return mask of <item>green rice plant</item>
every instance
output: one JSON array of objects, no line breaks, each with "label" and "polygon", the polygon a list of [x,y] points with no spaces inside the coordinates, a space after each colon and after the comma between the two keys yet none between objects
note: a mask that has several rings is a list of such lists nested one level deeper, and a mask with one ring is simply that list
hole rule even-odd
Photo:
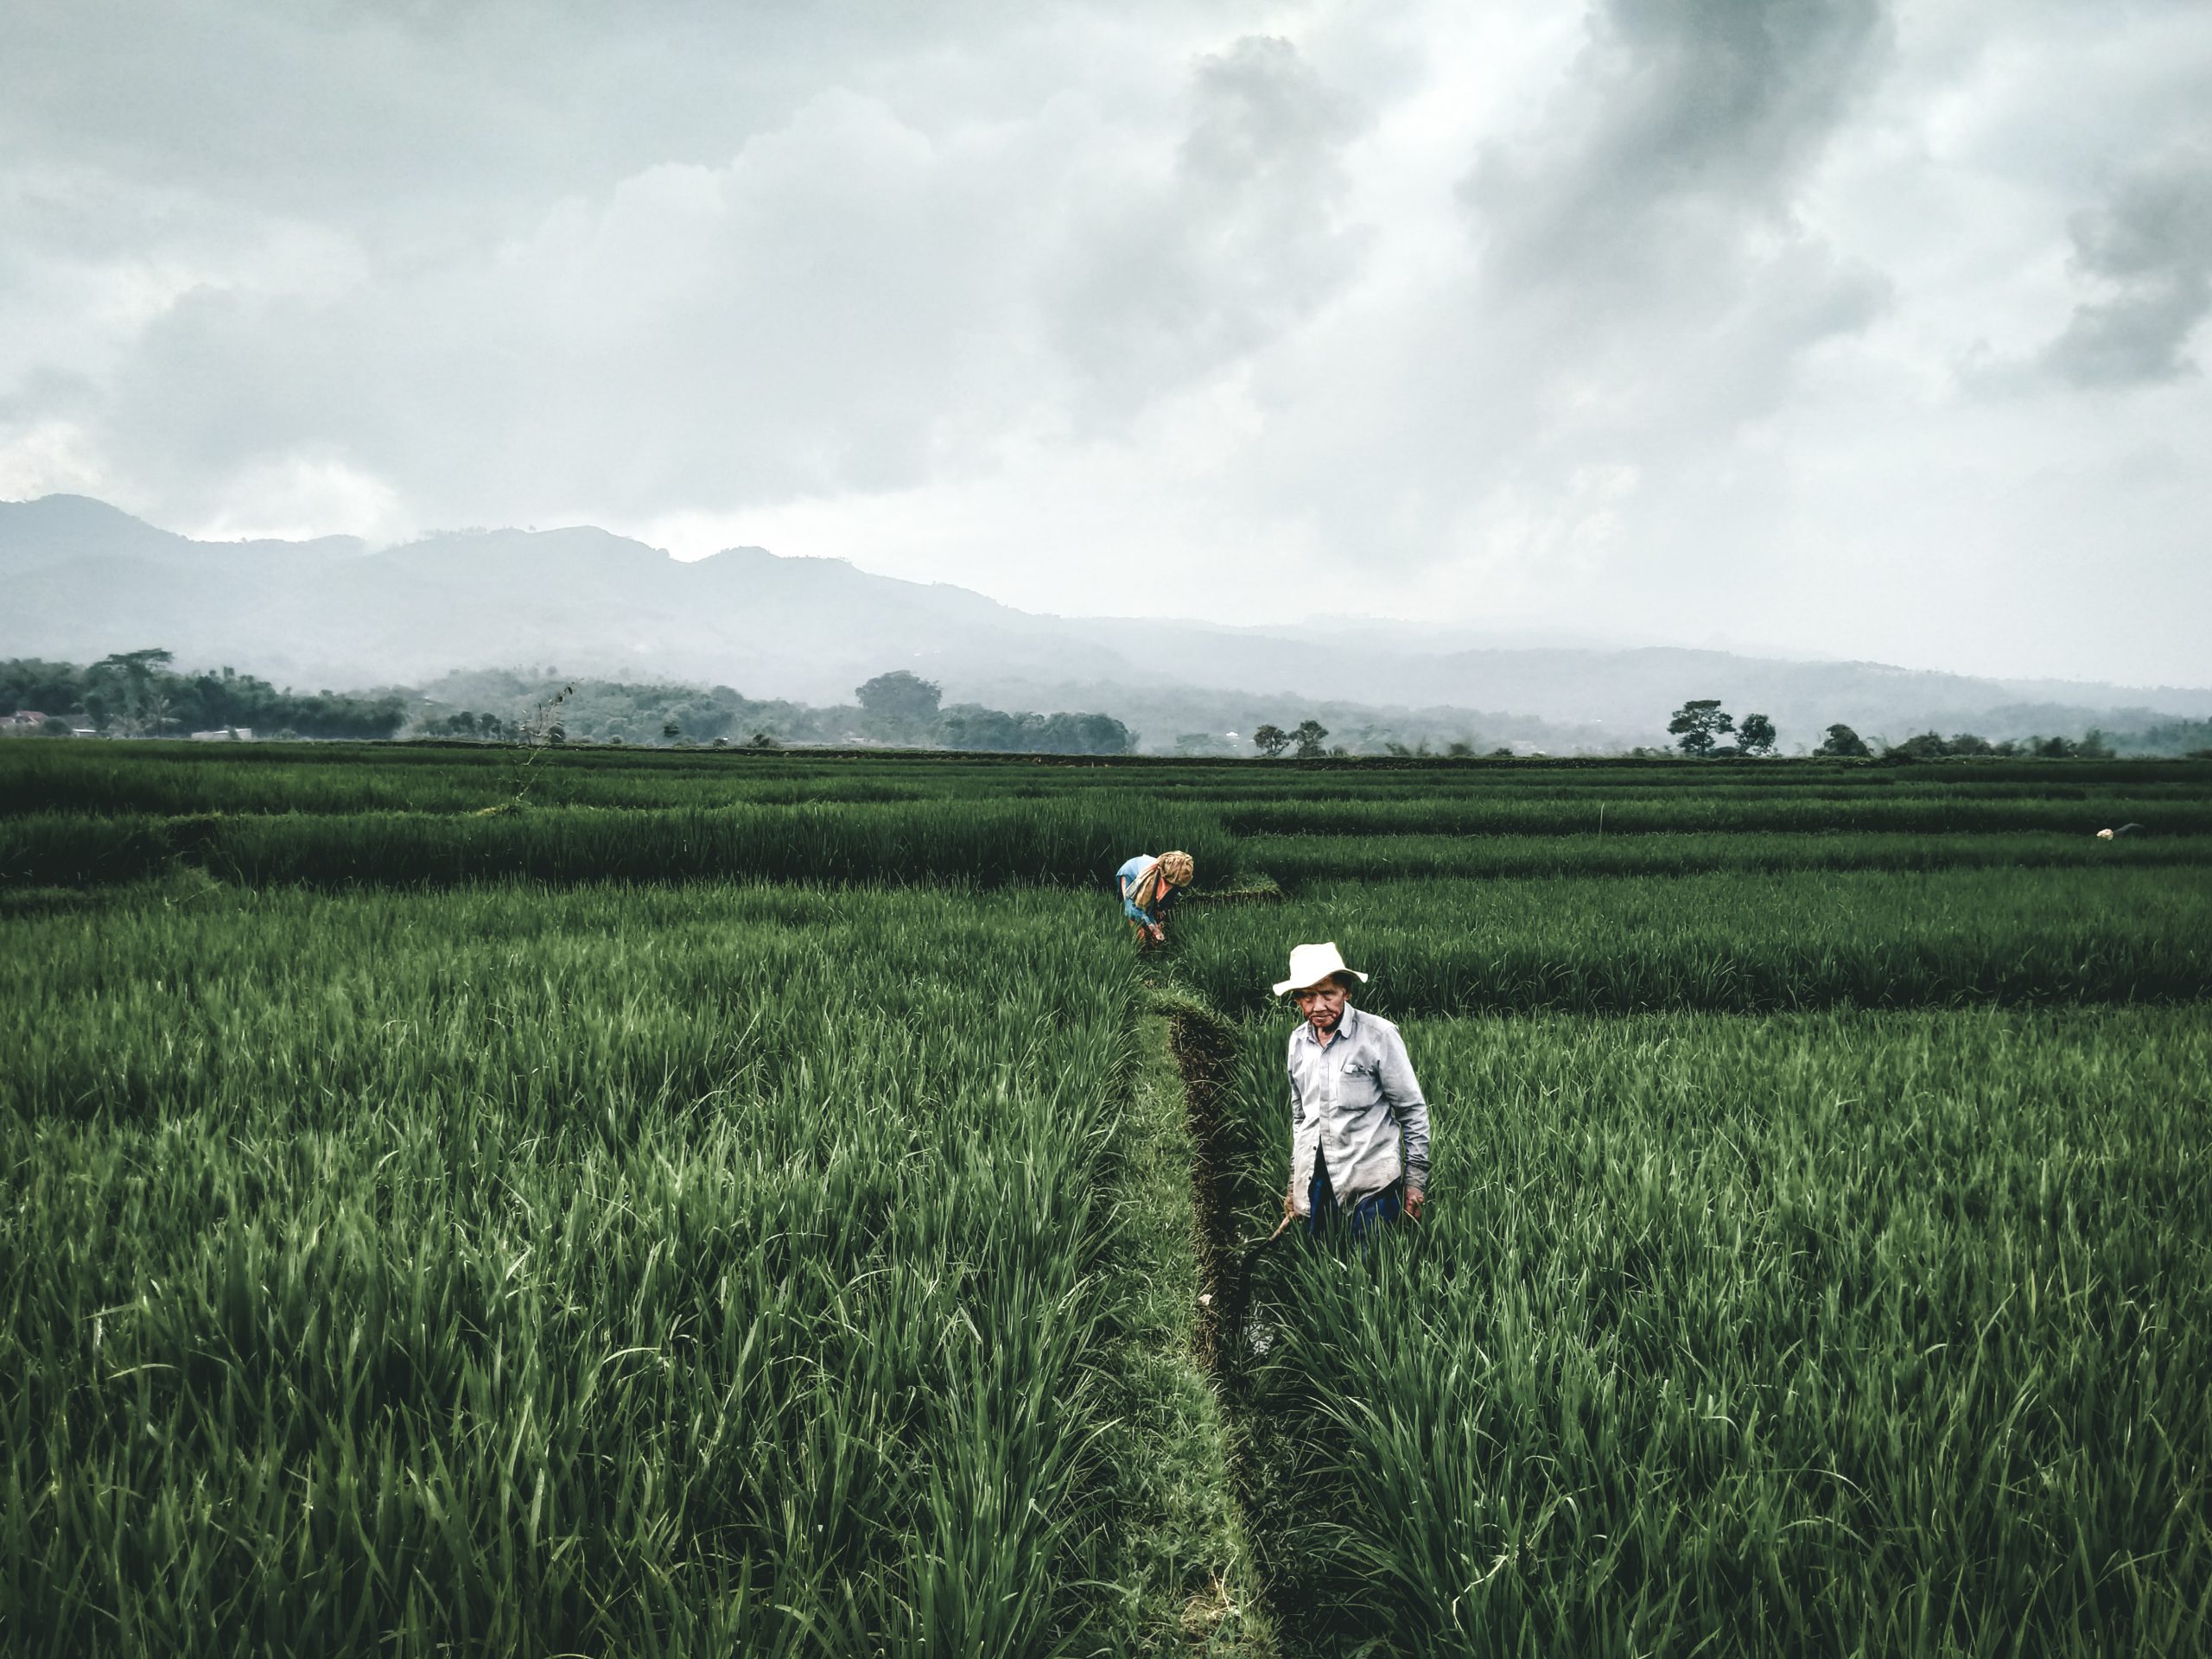
[{"label": "green rice plant", "polygon": [[[0,745],[0,1122],[12,1184],[0,1225],[0,1624],[10,1652],[1098,1653],[1160,1643],[1135,1623],[1203,1587],[1227,1467],[1294,1645],[1319,1652],[2184,1652],[2207,1646],[2206,1320],[2203,1136],[2212,772],[2183,765],[1220,764],[546,749],[518,792],[514,751],[330,746]],[[1217,1307],[1196,1332],[1236,1412],[1224,1459],[1202,1389],[1129,1344],[1175,1332],[1191,1233],[1217,1273],[1281,1191],[1281,1020],[1232,1043],[1225,1111],[1192,1126],[1200,1215],[1167,1201],[1170,1132],[1124,1117],[1160,1087],[1131,1054],[1135,980],[1106,880],[1124,856],[1174,844],[1227,904],[1194,908],[1151,972],[1254,1016],[1293,942],[1332,938],[1376,978],[1360,1000],[1405,1016],[1439,1115],[1438,1211],[1421,1236],[1345,1260],[1300,1249],[1264,1255],[1245,1351]],[[2158,833],[2109,845],[2086,832],[2133,817]]]},{"label": "green rice plant", "polygon": [[168,861],[194,865],[241,885],[303,884],[327,887],[443,886],[520,876],[561,885],[607,880],[658,883],[736,878],[896,885],[1057,883],[1110,888],[1112,871],[1132,853],[1179,845],[1192,853],[1209,885],[1231,883],[1239,873],[1234,842],[1205,814],[1125,797],[1042,802],[946,800],[888,804],[744,805],[650,810],[546,808],[461,816],[419,813],[257,814],[156,819],[48,815],[0,821],[0,885],[86,884],[135,879]]},{"label": "green rice plant", "polygon": [[[1362,1251],[1294,1238],[1265,1257],[1230,1382],[1248,1475],[1248,1517],[1293,1652],[1620,1655],[2198,1655],[2212,1645],[2212,1313],[2211,1025],[2191,1008],[1412,1021],[1406,1033],[1434,1114],[1435,1159],[1429,1217]],[[1282,1019],[1250,1030],[1224,1109],[1244,1152],[1224,1195],[1249,1234],[1270,1225],[1285,1179]]]},{"label": "green rice plant", "polygon": [[1617,798],[1627,804],[1720,799],[1783,803],[1827,800],[1900,802],[2092,800],[2123,793],[2133,798],[2202,803],[2212,795],[2212,774],[2199,766],[2179,776],[2155,766],[2130,767],[2110,778],[2060,769],[2049,777],[2030,779],[1913,777],[1897,768],[1840,773],[1785,769],[1755,775],[1678,766],[1659,773],[1622,773],[1596,770],[1471,772],[1452,776],[1360,769],[1300,776],[1281,775],[1248,766],[1219,766],[1211,778],[1194,779],[1186,785],[1213,801],[1264,806],[1303,800],[1443,807],[1495,802],[1548,800],[1599,803]]},{"label": "green rice plant", "polygon": [[1765,1011],[1833,1007],[1900,1007],[1970,1003],[2116,1002],[2202,998],[2212,988],[2212,870],[2177,865],[2165,868],[1705,873],[1641,881],[1584,877],[1317,883],[1279,907],[1210,912],[1179,947],[1178,970],[1217,1007],[1252,1012],[1265,1007],[1293,942],[1334,939],[1394,1008],[1424,1014],[1546,1010],[1625,1013],[1666,1009]]},{"label": "green rice plant", "polygon": [[169,743],[18,744],[0,755],[0,813],[50,812],[174,815],[300,812],[337,815],[378,811],[469,812],[524,800],[532,804],[645,808],[838,801],[887,802],[948,792],[946,780],[887,775],[882,769],[833,768],[737,753],[635,752],[634,755],[552,748],[413,749],[402,746],[201,746]]},{"label": "green rice plant", "polygon": [[1293,887],[1347,880],[1425,880],[1548,875],[1672,876],[1713,870],[1933,870],[1975,868],[2033,868],[2055,865],[2100,868],[2212,864],[2212,836],[2139,837],[2104,842],[2091,836],[2052,833],[1930,836],[1884,832],[1803,834],[1649,832],[1637,835],[1479,836],[1271,836],[1249,837],[1239,845],[1243,864]]},{"label": "green rice plant", "polygon": [[1894,796],[1874,791],[1796,797],[1721,787],[1664,798],[1477,798],[1262,802],[1224,810],[1224,823],[1238,835],[1548,835],[1751,832],[1826,835],[1849,832],[1990,835],[2042,831],[2093,836],[2097,830],[2135,821],[2158,836],[2212,834],[2212,799],[2204,796],[2145,797],[2119,785],[2099,790],[2084,789],[2078,798],[1983,798],[1969,791]]},{"label": "green rice plant", "polygon": [[0,1226],[0,1582],[10,1653],[1095,1653],[1128,1639],[1105,1584],[1119,1555],[1115,1473],[1102,1466],[1125,1301],[1112,1147],[1129,1058],[1130,956],[1096,900],[1062,893],[844,893],[699,884],[677,888],[481,888],[433,894],[146,891],[0,923],[0,1122],[10,1195]]},{"label": "green rice plant", "polygon": [[60,812],[0,817],[0,887],[79,887],[136,881],[161,872],[175,858],[179,839],[175,821],[137,815],[108,816]]},{"label": "green rice plant", "polygon": [[[2212,768],[2190,762],[2041,763],[1887,767],[1796,761],[1747,766],[1569,761],[1423,765],[1376,761],[1282,766],[1126,758],[1024,757],[815,751],[760,755],[733,751],[292,743],[239,746],[134,741],[0,745],[0,815],[60,812],[168,816],[252,812],[474,811],[524,798],[532,804],[645,808],[931,798],[1009,799],[1139,791],[1164,802],[1245,807],[1256,815],[1245,828],[1300,833],[1315,826],[1285,817],[1312,803],[1357,817],[1338,829],[1402,831],[1392,820],[1407,811],[1434,830],[1487,827],[1497,806],[1526,816],[1549,801],[1564,817],[1527,823],[1531,831],[1579,825],[1605,806],[1622,829],[1637,827],[1639,811],[1666,820],[1677,804],[1708,817],[1723,804],[1784,812],[1794,828],[1823,802],[1881,806],[1893,817],[1915,802],[1907,828],[1922,829],[1955,804],[1989,814],[2002,802],[2078,802],[2099,810],[2115,802],[2201,809],[2212,800]],[[1980,828],[2032,828],[2006,817]]]}]

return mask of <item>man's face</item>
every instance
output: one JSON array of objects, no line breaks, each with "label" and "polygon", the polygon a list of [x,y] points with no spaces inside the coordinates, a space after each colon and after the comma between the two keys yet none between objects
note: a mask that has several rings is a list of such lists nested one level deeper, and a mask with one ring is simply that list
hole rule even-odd
[{"label": "man's face", "polygon": [[1340,1022],[1347,1001],[1347,990],[1339,981],[1333,979],[1294,992],[1294,1000],[1318,1037],[1325,1039],[1333,1033]]}]

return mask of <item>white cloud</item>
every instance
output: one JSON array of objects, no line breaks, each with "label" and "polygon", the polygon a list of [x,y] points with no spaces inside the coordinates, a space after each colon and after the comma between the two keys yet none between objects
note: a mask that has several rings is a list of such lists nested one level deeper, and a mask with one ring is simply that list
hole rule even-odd
[{"label": "white cloud", "polygon": [[2122,386],[2171,381],[2198,372],[2188,351],[2190,337],[2212,309],[2212,151],[2185,150],[2148,160],[2118,178],[2105,200],[2074,215],[2069,223],[2076,269],[2099,291],[2077,307],[2066,328],[2042,353],[2042,366],[2061,380],[2080,386]]},{"label": "white cloud", "polygon": [[671,0],[620,13],[499,3],[453,11],[105,0],[102,8],[34,7],[0,77],[0,491],[79,488],[181,528],[398,534],[411,524],[594,520],[690,552],[741,540],[970,585],[1040,608],[1130,610],[1276,620],[1343,604],[1421,617],[1736,638],[1939,665],[2204,681],[2212,658],[2172,618],[2212,608],[2200,543],[2212,496],[2184,457],[2212,441],[2200,331],[2212,265],[2202,238],[2212,13],[2158,0],[2092,10],[2040,0],[1997,12],[1948,0],[1597,0],[1586,15],[1529,0],[1472,10],[1427,0],[736,9]]},{"label": "white cloud", "polygon": [[205,523],[181,527],[197,538],[213,540],[275,539],[301,540],[329,534],[353,535],[373,544],[387,544],[415,533],[422,527],[410,520],[397,492],[388,484],[337,459],[292,454],[251,466],[235,475],[230,493],[238,505],[224,510]]},{"label": "white cloud", "polygon": [[83,430],[66,420],[35,420],[19,427],[0,425],[0,499],[28,499],[51,493],[89,493],[103,486],[104,472],[90,451]]}]

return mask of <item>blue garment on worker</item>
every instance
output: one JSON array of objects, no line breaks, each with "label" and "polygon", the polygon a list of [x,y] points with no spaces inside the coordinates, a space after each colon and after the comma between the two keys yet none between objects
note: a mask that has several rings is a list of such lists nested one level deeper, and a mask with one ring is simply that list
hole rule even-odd
[{"label": "blue garment on worker", "polygon": [[1339,1205],[1324,1160],[1317,1155],[1314,1173],[1309,1185],[1309,1206],[1305,1219],[1307,1234],[1315,1236],[1342,1224],[1355,1243],[1361,1243],[1370,1230],[1380,1230],[1399,1222],[1403,1217],[1403,1182],[1395,1181],[1346,1208]]},{"label": "blue garment on worker", "polygon": [[1148,912],[1135,905],[1131,897],[1138,880],[1158,861],[1157,855],[1140,855],[1127,861],[1116,873],[1118,889],[1123,899],[1125,917],[1148,925],[1157,925],[1180,889],[1172,887],[1163,887],[1156,893],[1152,911]]}]

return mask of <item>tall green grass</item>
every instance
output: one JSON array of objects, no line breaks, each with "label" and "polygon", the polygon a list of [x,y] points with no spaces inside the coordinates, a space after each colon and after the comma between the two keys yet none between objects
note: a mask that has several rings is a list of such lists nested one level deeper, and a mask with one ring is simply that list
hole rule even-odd
[{"label": "tall green grass", "polygon": [[2202,795],[2149,795],[2115,785],[2065,798],[1990,798],[1966,790],[1891,794],[1879,791],[1802,794],[1720,787],[1692,794],[1607,798],[1601,795],[1460,797],[1442,798],[1263,801],[1225,810],[1224,821],[1238,835],[1421,836],[1742,833],[1825,835],[1849,832],[1999,835],[2042,831],[2090,835],[2133,821],[2158,836],[2212,834],[2212,799]]},{"label": "tall green grass", "polygon": [[[1430,1217],[1361,1255],[1294,1241],[1263,1260],[1237,1375],[1252,1516],[1294,1651],[1498,1655],[1780,1654],[2190,1656],[2212,1646],[2212,1027],[2194,1009],[1413,1022],[1408,1039],[1434,1109],[1436,1156]],[[1268,1225],[1285,1179],[1282,1020],[1250,1033],[1228,1109],[1244,1151],[1234,1198],[1251,1233]]]},{"label": "tall green grass", "polygon": [[[1376,978],[1361,1000],[1405,1017],[1438,1113],[1437,1213],[1421,1236],[1347,1263],[1276,1247],[1243,1351],[1198,1316],[1241,1426],[1230,1459],[1290,1640],[1317,1652],[2190,1652],[2207,1646],[2206,1370],[2212,1236],[2203,1225],[2212,772],[2184,765],[1181,764],[930,758],[404,748],[15,743],[0,759],[0,1109],[10,1183],[0,1240],[0,1624],[10,1652],[1095,1653],[1150,1645],[1135,1624],[1194,1587],[1185,1540],[1230,1538],[1193,1380],[1130,1349],[1176,1330],[1189,1217],[1163,1198],[1160,1079],[1133,1071],[1135,969],[1106,880],[1129,853],[1185,846],[1209,888],[1273,874],[1287,902],[1197,909],[1143,971],[1257,1017],[1292,943],[1332,938]],[[1194,1123],[1204,1251],[1265,1230],[1281,1184],[1281,1017],[1236,1045],[1228,1122]],[[2133,817],[2158,833],[2113,845],[2087,832]],[[1241,1630],[1224,1601],[1191,1630]]]},{"label": "tall green grass", "polygon": [[[535,804],[642,808],[938,798],[1029,798],[1139,791],[1155,799],[1251,813],[1240,828],[1300,834],[1320,827],[1399,833],[1408,828],[1446,831],[1491,827],[1492,807],[1527,815],[1549,802],[1562,816],[1528,828],[1576,827],[1605,806],[1612,828],[1639,828],[1638,812],[1690,817],[1662,828],[1702,828],[1717,802],[1805,815],[1824,804],[1916,804],[1911,829],[1924,829],[1933,810],[1960,803],[2078,803],[2100,810],[2114,803],[2202,808],[2212,802],[2212,767],[2193,762],[2063,762],[1891,767],[1796,760],[1745,766],[1617,761],[1427,763],[1366,761],[1318,764],[1200,763],[1150,758],[994,757],[820,751],[766,754],[723,751],[337,744],[190,745],[168,741],[0,744],[0,816],[46,812],[169,816],[253,812],[472,811],[522,797]],[[2024,828],[2012,819],[1978,828]]]},{"label": "tall green grass", "polygon": [[0,885],[90,885],[136,879],[173,862],[191,865],[244,886],[302,884],[325,887],[444,886],[518,876],[562,885],[608,880],[657,883],[735,878],[893,885],[1056,883],[1109,887],[1112,872],[1132,854],[1179,846],[1192,854],[1206,885],[1233,881],[1240,869],[1234,842],[1208,815],[1132,797],[1033,802],[951,799],[883,804],[742,805],[642,810],[535,807],[485,816],[416,813],[258,814],[157,819],[41,815],[0,820]]},{"label": "tall green grass", "polygon": [[1115,1646],[1116,1522],[1098,1448],[1112,1412],[1118,1215],[1110,1153],[1128,1055],[1129,959],[1116,932],[1073,895],[830,894],[781,889],[486,889],[435,895],[191,893],[176,890],[7,922],[0,972],[0,1124],[11,1190],[0,1224],[0,1576],[11,1653],[1090,1653]]},{"label": "tall green grass", "polygon": [[773,804],[899,801],[947,793],[950,780],[874,766],[835,765],[741,752],[620,752],[509,747],[460,749],[375,746],[255,745],[250,747],[143,743],[10,744],[0,757],[3,811],[175,815],[304,812],[336,815],[385,811],[468,812],[522,798],[534,804],[644,808],[720,805],[739,801]]},{"label": "tall green grass", "polygon": [[1266,1007],[1293,942],[1333,939],[1390,1007],[1421,1014],[1537,1010],[1626,1013],[1665,1009],[1777,1011],[1828,1007],[1905,1007],[1969,1003],[2117,1002],[2202,998],[2212,988],[2212,869],[2175,867],[2090,869],[1957,869],[1932,872],[1720,872],[1637,880],[1577,877],[1316,883],[1284,906],[1210,912],[1181,944],[1177,968],[1215,1007],[1250,1012]]},{"label": "tall green grass", "polygon": [[2099,868],[2212,864],[2212,836],[2189,836],[2100,841],[2093,836],[2045,831],[2001,835],[1927,835],[1882,832],[1827,834],[1741,833],[1522,836],[1272,836],[1249,837],[1239,847],[1243,863],[1289,887],[1357,879],[1425,880],[1552,875],[1669,876],[1711,870],[1929,870],[1995,867],[2031,868],[2059,865]]}]

